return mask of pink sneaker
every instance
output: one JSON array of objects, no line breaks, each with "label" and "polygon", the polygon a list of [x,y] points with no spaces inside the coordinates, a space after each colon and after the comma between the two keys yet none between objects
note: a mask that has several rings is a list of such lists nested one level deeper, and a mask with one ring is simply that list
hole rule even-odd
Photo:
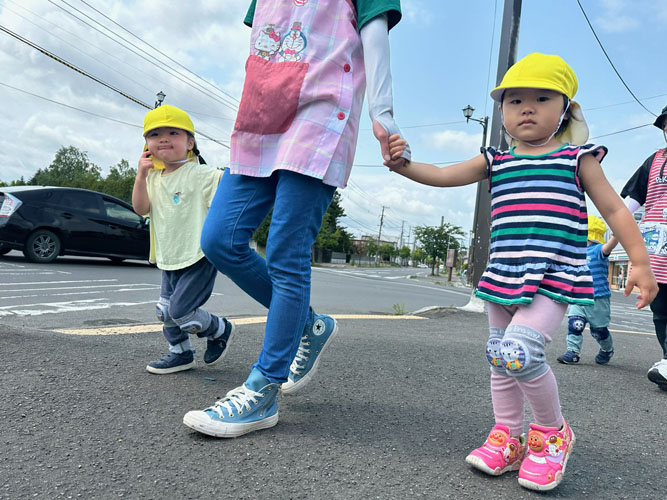
[{"label": "pink sneaker", "polygon": [[519,469],[525,450],[525,438],[523,435],[518,438],[511,437],[508,426],[496,424],[490,432],[483,446],[474,450],[466,457],[465,461],[474,467],[490,475],[497,476],[509,471],[514,471]]},{"label": "pink sneaker", "polygon": [[530,423],[530,429],[528,435],[528,448],[525,460],[522,462],[519,472],[519,485],[532,490],[545,491],[555,488],[562,480],[569,457],[575,442],[575,436],[568,424],[564,422],[560,430],[553,427],[545,427]]}]

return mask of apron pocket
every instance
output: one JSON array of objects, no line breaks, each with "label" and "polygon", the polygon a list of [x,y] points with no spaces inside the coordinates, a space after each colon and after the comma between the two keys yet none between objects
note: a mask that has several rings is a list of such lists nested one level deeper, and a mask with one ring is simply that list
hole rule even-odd
[{"label": "apron pocket", "polygon": [[264,135],[283,133],[287,131],[294,120],[297,112],[301,89],[308,67],[308,63],[298,62],[288,62],[272,63],[256,55],[250,55],[246,63],[246,76],[240,105],[234,129],[238,131],[247,132]]}]

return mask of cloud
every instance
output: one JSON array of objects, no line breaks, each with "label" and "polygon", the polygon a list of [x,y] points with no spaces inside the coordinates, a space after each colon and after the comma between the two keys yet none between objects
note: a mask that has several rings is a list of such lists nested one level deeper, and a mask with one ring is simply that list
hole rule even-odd
[{"label": "cloud", "polygon": [[[217,2],[210,0],[166,3],[158,0],[126,1],[102,1],[90,4],[122,26],[199,75],[207,77],[204,82],[109,20],[83,4],[72,4],[90,17],[90,19],[63,4],[74,16],[49,3],[36,0],[23,0],[20,4],[14,0],[5,2],[0,9],[0,24],[132,97],[152,105],[159,90],[167,94],[166,103],[173,104],[191,112],[197,129],[219,140],[228,141],[236,111],[219,102],[240,99],[244,73],[244,62],[248,53],[250,30],[242,24],[248,6],[243,2]],[[87,152],[91,161],[105,170],[125,158],[133,165],[142,147],[141,126],[147,109],[45,55],[12,37],[6,35],[0,38],[0,97],[4,105],[0,121],[3,132],[0,138],[1,181],[9,181],[21,177],[30,178],[38,169],[48,166],[59,147],[72,145]],[[209,163],[219,167],[228,164],[228,149],[200,137],[200,148]],[[137,126],[128,126],[71,108],[76,108]],[[232,96],[228,98],[205,82],[209,82]],[[128,41],[114,42],[120,35]]]},{"label": "cloud", "polygon": [[444,130],[446,131],[438,132],[426,136],[426,141],[430,143],[435,148],[450,152],[461,153],[471,156],[471,152],[477,151],[481,145],[482,139],[482,134],[471,134],[460,131]]},{"label": "cloud", "polygon": [[[642,10],[646,9],[646,5],[640,5],[644,2],[640,1],[629,3],[624,0],[600,0],[599,15],[595,16],[593,24],[595,29],[599,29],[606,33],[624,33],[632,31],[641,26],[639,19]],[[589,16],[592,13],[588,12]]]}]

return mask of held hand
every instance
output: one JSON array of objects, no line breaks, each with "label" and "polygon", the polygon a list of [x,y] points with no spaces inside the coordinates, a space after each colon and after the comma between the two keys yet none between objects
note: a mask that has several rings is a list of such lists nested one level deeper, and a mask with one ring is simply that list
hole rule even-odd
[{"label": "held hand", "polygon": [[[400,135],[394,134],[389,137],[389,151],[391,156],[391,160],[384,162],[384,165],[389,167],[393,172],[399,168],[404,166],[408,163],[405,159],[401,157],[407,146],[407,143],[405,139],[401,139]],[[402,164],[399,160],[403,160]]]},{"label": "held hand", "polygon": [[628,296],[636,285],[639,288],[640,292],[637,298],[636,307],[640,309],[650,304],[658,293],[658,286],[655,278],[649,266],[633,266],[627,281],[626,287],[623,295]]},{"label": "held hand", "polygon": [[[383,126],[375,119],[373,122],[373,133],[380,143],[381,153],[384,161],[384,165],[393,170],[393,169],[404,166],[407,162],[405,158],[400,157],[403,152],[406,148],[407,142],[403,140],[404,145],[400,154],[394,156],[390,148],[389,135]],[[398,134],[396,134],[391,136],[391,138],[399,138]]]}]

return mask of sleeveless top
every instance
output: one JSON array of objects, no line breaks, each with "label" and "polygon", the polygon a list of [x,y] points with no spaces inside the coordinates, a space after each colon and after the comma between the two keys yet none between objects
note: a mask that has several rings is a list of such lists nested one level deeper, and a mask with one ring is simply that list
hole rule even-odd
[{"label": "sleeveless top", "polygon": [[498,151],[493,147],[482,149],[487,161],[491,198],[491,230],[490,261],[478,284],[476,295],[485,300],[506,305],[531,303],[537,292],[559,302],[587,305],[593,304],[594,291],[591,273],[586,263],[587,231],[587,212],[584,193],[578,174],[580,159],[584,154],[593,154],[599,162],[607,153],[606,147],[593,145],[576,146],[565,144],[561,148],[540,156],[517,155],[510,151]]}]

